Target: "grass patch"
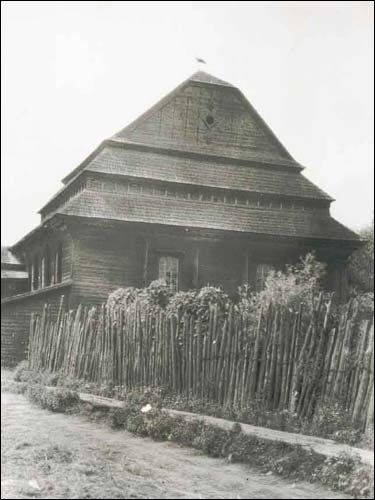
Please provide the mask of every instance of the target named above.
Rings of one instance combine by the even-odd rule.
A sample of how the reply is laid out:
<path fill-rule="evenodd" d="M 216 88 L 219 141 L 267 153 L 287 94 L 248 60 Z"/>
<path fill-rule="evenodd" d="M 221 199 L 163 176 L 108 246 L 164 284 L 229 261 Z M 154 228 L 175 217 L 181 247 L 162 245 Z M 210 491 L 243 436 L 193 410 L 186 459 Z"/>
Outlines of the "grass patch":
<path fill-rule="evenodd" d="M 107 421 L 113 429 L 123 429 L 143 437 L 148 436 L 155 440 L 176 442 L 184 446 L 192 447 L 211 457 L 227 458 L 231 462 L 245 463 L 266 473 L 273 473 L 290 480 L 304 480 L 320 483 L 334 490 L 349 494 L 355 498 L 371 498 L 373 494 L 373 475 L 369 468 L 362 465 L 359 459 L 344 455 L 334 458 L 328 458 L 298 446 L 259 439 L 242 433 L 240 424 L 236 423 L 230 431 L 206 424 L 201 420 L 187 421 L 180 417 L 172 417 L 160 411 L 163 406 L 198 413 L 259 425 L 272 427 L 293 432 L 307 431 L 303 424 L 297 424 L 292 416 L 287 412 L 268 412 L 255 405 L 240 409 L 220 406 L 206 401 L 170 396 L 165 389 L 138 389 L 126 393 L 120 388 L 89 385 L 90 393 L 114 397 L 124 401 L 124 408 L 110 410 L 79 402 L 77 391 L 87 392 L 88 385 L 80 381 L 67 380 L 68 389 L 61 386 L 62 378 L 57 378 L 55 391 L 47 390 L 41 382 L 49 379 L 51 374 L 32 375 L 28 391 L 29 398 L 40 406 L 55 412 L 71 412 L 78 413 L 92 421 Z M 335 425 L 343 418 L 336 405 L 317 416 L 309 425 L 319 435 L 325 437 L 335 429 Z M 18 376 L 22 382 L 27 375 L 27 370 L 22 369 Z M 151 406 L 151 410 L 143 414 L 141 410 L 146 404 Z M 319 430 L 326 426 L 325 431 Z"/>
<path fill-rule="evenodd" d="M 181 417 L 172 417 L 154 408 L 144 416 L 140 411 L 139 406 L 127 406 L 126 408 L 111 410 L 109 417 L 112 428 L 124 429 L 141 436 L 147 436 L 160 441 L 168 440 L 194 448 L 211 457 L 218 458 L 226 458 L 231 462 L 243 463 L 256 468 L 264 473 L 273 473 L 286 479 L 296 481 L 303 480 L 322 484 L 333 490 L 350 494 L 355 498 L 372 498 L 373 490 L 373 478 L 370 469 L 362 465 L 359 459 L 344 454 L 334 458 L 328 458 L 311 450 L 307 450 L 303 447 L 280 442 L 273 442 L 242 434 L 239 424 L 235 424 L 230 431 L 205 423 L 201 420 L 186 421 Z"/>
<path fill-rule="evenodd" d="M 247 404 L 240 407 L 219 404 L 208 400 L 172 394 L 166 387 L 152 388 L 142 388 L 126 391 L 123 387 L 91 383 L 76 379 L 67 377 L 59 373 L 29 371 L 27 361 L 20 363 L 14 372 L 14 380 L 24 384 L 54 386 L 67 389 L 76 392 L 83 392 L 104 397 L 114 398 L 123 401 L 128 405 L 150 403 L 154 407 L 161 408 L 163 407 L 205 415 L 277 430 L 314 436 L 325 438 L 350 445 L 372 449 L 373 437 L 364 436 L 362 428 L 353 427 L 351 416 L 339 402 L 332 402 L 320 407 L 312 419 L 302 419 L 288 410 L 271 410 L 261 401 L 256 399 Z M 8 383 L 8 392 L 25 392 L 25 386 Z"/>

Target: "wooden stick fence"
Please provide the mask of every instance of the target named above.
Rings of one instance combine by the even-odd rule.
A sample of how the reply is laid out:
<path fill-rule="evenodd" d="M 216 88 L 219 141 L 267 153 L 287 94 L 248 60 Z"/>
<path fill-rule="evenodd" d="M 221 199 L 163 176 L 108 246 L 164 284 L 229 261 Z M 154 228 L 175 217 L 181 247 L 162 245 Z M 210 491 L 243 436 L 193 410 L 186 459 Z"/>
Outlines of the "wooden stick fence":
<path fill-rule="evenodd" d="M 311 310 L 301 305 L 297 311 L 279 306 L 271 306 L 260 313 L 256 324 L 233 307 L 223 314 L 216 305 L 209 306 L 208 317 L 198 318 L 191 314 L 169 315 L 165 311 L 148 308 L 137 301 L 129 310 L 107 308 L 104 304 L 99 310 L 79 306 L 76 311 L 64 311 L 62 297 L 56 320 L 51 317 L 50 306 L 45 305 L 42 315 L 32 315 L 30 330 L 29 363 L 31 369 L 60 372 L 65 376 L 103 384 L 122 386 L 126 389 L 143 386 L 168 386 L 174 393 L 209 399 L 225 405 L 245 406 L 256 400 L 270 410 L 288 409 L 302 417 L 310 418 L 321 404 L 337 401 L 350 412 L 355 423 L 373 422 L 373 402 L 374 320 L 359 320 L 358 303 L 353 300 L 347 303 L 338 321 L 331 312 L 331 302 L 324 301 L 322 294 L 315 299 Z"/>

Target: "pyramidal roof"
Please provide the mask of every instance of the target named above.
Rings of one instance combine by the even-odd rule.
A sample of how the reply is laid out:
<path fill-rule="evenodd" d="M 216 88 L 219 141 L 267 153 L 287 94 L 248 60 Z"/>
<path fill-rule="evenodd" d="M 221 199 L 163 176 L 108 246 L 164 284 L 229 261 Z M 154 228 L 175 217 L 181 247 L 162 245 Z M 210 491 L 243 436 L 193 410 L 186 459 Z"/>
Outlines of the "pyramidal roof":
<path fill-rule="evenodd" d="M 287 237 L 343 241 L 357 245 L 359 241 L 358 236 L 331 217 L 328 208 L 332 198 L 303 176 L 300 165 L 295 161 L 244 96 L 239 89 L 202 71 L 193 75 L 128 126 L 103 143 L 80 165 L 64 179 L 65 185 L 41 210 L 42 223 L 13 247 L 19 247 L 50 219 L 56 216 L 69 216 L 211 229 Z M 136 183 L 138 179 L 170 185 L 161 194 L 154 190 L 145 190 L 142 196 L 129 190 L 108 189 L 95 179 L 98 174 L 102 178 L 130 179 Z M 175 197 L 174 186 L 191 186 L 195 189 L 224 191 L 237 194 L 234 204 L 222 200 Z M 89 177 L 94 177 L 94 182 L 80 183 L 79 177 L 85 170 Z M 259 202 L 263 197 L 283 202 L 276 204 Z M 303 202 L 303 211 L 293 205 L 296 199 Z M 258 201 L 256 206 L 251 201 L 256 196 Z"/>
<path fill-rule="evenodd" d="M 126 147 L 136 147 L 149 148 L 163 152 L 200 155 L 213 158 L 226 159 L 264 166 L 287 168 L 299 171 L 303 168 L 293 158 L 238 88 L 227 82 L 202 71 L 198 71 L 191 76 L 131 123 L 101 145 L 109 144 Z M 67 183 L 99 152 L 95 150 L 92 155 L 66 177 L 62 182 Z"/>
<path fill-rule="evenodd" d="M 112 137 L 112 141 L 123 143 L 138 144 L 172 150 L 188 152 L 287 167 L 301 168 L 292 157 L 238 88 L 205 72 L 198 71 L 133 122 Z"/>

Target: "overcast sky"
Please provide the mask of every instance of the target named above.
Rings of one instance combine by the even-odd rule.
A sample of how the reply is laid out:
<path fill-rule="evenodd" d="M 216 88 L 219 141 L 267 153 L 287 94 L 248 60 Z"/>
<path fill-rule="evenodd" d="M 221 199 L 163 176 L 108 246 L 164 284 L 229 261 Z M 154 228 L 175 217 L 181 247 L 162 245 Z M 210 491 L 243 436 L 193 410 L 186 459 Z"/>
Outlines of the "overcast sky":
<path fill-rule="evenodd" d="M 374 23 L 373 2 L 57 2 L 2 2 L 2 232 L 1 241 L 10 246 L 39 223 L 38 211 L 61 186 L 61 179 L 80 163 L 100 142 L 122 128 L 196 70 L 202 69 L 239 87 L 270 126 L 295 159 L 306 166 L 305 175 L 338 200 L 332 206 L 332 214 L 347 226 L 357 229 L 370 223 L 373 212 L 373 41 Z M 197 55 L 209 63 L 200 69 L 194 61 Z"/>

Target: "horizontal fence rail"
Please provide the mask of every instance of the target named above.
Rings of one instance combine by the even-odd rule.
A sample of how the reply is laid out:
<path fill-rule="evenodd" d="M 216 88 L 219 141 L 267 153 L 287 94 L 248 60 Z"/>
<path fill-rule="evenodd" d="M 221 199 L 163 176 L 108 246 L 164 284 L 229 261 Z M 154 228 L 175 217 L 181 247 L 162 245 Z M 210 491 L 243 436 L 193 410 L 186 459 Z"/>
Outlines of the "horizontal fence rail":
<path fill-rule="evenodd" d="M 353 422 L 365 425 L 370 416 L 373 399 L 374 328 L 373 319 L 360 319 L 358 301 L 353 300 L 346 304 L 338 317 L 331 312 L 331 303 L 319 295 L 309 309 L 301 304 L 297 311 L 283 306 L 271 306 L 259 312 L 256 321 L 233 306 L 228 310 L 222 311 L 215 305 L 208 306 L 206 315 L 197 318 L 193 313 L 173 314 L 136 302 L 128 309 L 110 308 L 105 305 L 98 309 L 79 306 L 76 311 L 65 311 L 62 298 L 57 317 L 52 318 L 50 307 L 45 305 L 42 315 L 33 315 L 30 323 L 29 367 L 38 370 L 48 370 L 90 382 L 120 386 L 129 389 L 142 386 L 166 386 L 175 393 L 212 400 L 220 404 L 243 406 L 258 400 L 269 410 L 289 410 L 303 418 L 310 418 L 323 403 L 338 402 L 351 414 Z"/>

